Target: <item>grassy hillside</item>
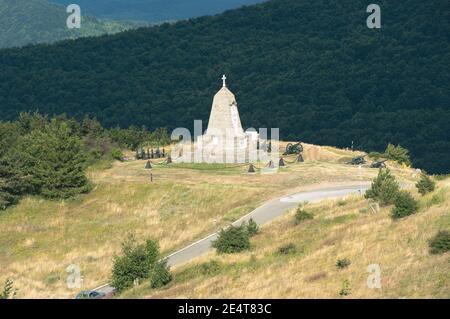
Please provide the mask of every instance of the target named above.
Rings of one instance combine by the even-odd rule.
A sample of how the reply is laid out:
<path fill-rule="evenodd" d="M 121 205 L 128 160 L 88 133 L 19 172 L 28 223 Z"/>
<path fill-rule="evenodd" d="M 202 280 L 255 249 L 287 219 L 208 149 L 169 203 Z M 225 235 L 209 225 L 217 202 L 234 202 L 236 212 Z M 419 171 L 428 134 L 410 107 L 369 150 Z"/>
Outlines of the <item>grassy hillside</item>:
<path fill-rule="evenodd" d="M 150 184 L 148 172 L 144 170 L 145 161 L 118 163 L 109 168 L 101 167 L 93 168 L 89 175 L 95 186 L 92 192 L 72 200 L 62 201 L 49 201 L 34 197 L 25 198 L 16 206 L 10 208 L 0 214 L 0 283 L 10 276 L 19 290 L 18 297 L 71 297 L 77 292 L 66 287 L 66 268 L 72 264 L 79 265 L 84 279 L 83 290 L 108 282 L 112 264 L 112 256 L 120 251 L 120 245 L 128 232 L 134 232 L 139 239 L 154 238 L 159 240 L 164 253 L 171 252 L 217 230 L 244 215 L 267 200 L 321 185 L 332 185 L 350 182 L 368 181 L 376 175 L 377 170 L 368 168 L 359 169 L 342 163 L 354 154 L 348 151 L 305 145 L 305 163 L 293 164 L 274 175 L 247 175 L 247 166 L 189 164 L 155 165 L 153 172 L 154 182 Z M 411 183 L 413 170 L 392 166 L 393 171 L 406 183 Z"/>
<path fill-rule="evenodd" d="M 154 23 L 166 21 L 171 21 L 185 19 L 218 13 L 230 9 L 246 5 L 258 3 L 265 0 L 218 0 L 214 1 L 208 0 L 94 0 L 78 0 L 77 3 L 87 12 L 91 13 L 95 16 L 108 19 L 121 20 L 146 21 Z M 73 2 L 69 0 L 50 0 L 53 2 L 67 5 Z"/>
<path fill-rule="evenodd" d="M 369 151 L 384 149 L 388 143 L 400 144 L 411 151 L 415 166 L 433 172 L 449 172 L 450 152 L 450 87 L 450 23 L 448 0 L 418 1 L 381 1 L 383 26 L 380 30 L 367 29 L 366 24 L 366 3 L 356 0 L 332 1 L 286 0 L 273 0 L 266 3 L 230 11 L 214 17 L 205 17 L 157 27 L 141 29 L 117 35 L 25 49 L 0 51 L 0 118 L 13 119 L 22 111 L 39 109 L 43 113 L 65 113 L 80 117 L 87 113 L 98 117 L 105 126 L 144 125 L 152 129 L 159 127 L 192 127 L 194 119 L 208 120 L 212 96 L 220 85 L 220 75 L 228 74 L 230 88 L 237 94 L 243 124 L 247 127 L 279 127 L 282 139 L 301 140 L 311 143 L 347 147 L 354 141 L 356 147 Z"/>
<path fill-rule="evenodd" d="M 263 227 L 260 234 L 252 238 L 252 251 L 235 255 L 217 255 L 213 252 L 189 264 L 174 269 L 174 282 L 164 289 L 152 290 L 147 283 L 125 293 L 122 298 L 344 298 L 340 295 L 344 282 L 348 281 L 349 294 L 345 298 L 450 298 L 450 254 L 433 255 L 429 253 L 428 241 L 440 230 L 450 229 L 450 179 L 438 183 L 439 190 L 420 199 L 420 213 L 394 222 L 389 215 L 390 207 L 384 208 L 374 214 L 362 197 L 351 196 L 344 200 L 332 201 L 306 205 L 306 209 L 314 215 L 314 219 L 299 225 L 294 225 L 294 211 Z M 366 268 L 372 264 L 379 264 L 381 271 L 381 289 L 369 289 L 366 284 L 369 274 Z M 336 267 L 337 260 L 345 258 L 350 261 L 350 265 L 342 270 Z M 279 248 L 294 244 L 295 250 L 285 254 L 279 253 Z"/>
<path fill-rule="evenodd" d="M 96 36 L 104 34 L 111 34 L 126 30 L 133 26 L 128 23 L 121 23 L 110 21 L 100 21 L 92 17 L 84 16 L 82 10 L 82 23 L 80 29 L 67 29 L 66 22 L 68 15 L 66 12 L 65 7 L 53 4 L 45 0 L 30 0 L 22 1 L 0 0 L 0 27 L 2 31 L 0 34 L 0 48 L 4 48 L 21 46 L 29 44 L 46 43 L 51 43 L 59 40 L 76 38 L 86 36 Z"/>

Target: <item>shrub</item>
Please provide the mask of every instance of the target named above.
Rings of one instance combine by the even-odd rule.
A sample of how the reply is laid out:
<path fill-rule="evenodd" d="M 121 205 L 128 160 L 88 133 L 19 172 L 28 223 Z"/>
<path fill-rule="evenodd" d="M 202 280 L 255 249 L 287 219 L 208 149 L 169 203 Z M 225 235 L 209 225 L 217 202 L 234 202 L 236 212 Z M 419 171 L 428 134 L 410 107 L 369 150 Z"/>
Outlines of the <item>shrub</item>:
<path fill-rule="evenodd" d="M 152 268 L 156 264 L 159 253 L 159 247 L 157 241 L 149 240 L 144 244 L 138 244 L 134 236 L 130 234 L 122 245 L 122 256 L 114 256 L 114 262 L 111 281 L 112 285 L 119 293 L 124 290 L 133 286 L 135 279 L 139 281 L 143 279 L 149 278 Z"/>
<path fill-rule="evenodd" d="M 421 175 L 421 179 L 416 183 L 416 187 L 421 195 L 424 195 L 435 190 L 435 183 L 426 173 L 422 173 Z"/>
<path fill-rule="evenodd" d="M 158 288 L 162 287 L 166 285 L 172 281 L 172 276 L 170 272 L 170 268 L 167 266 L 167 262 L 168 261 L 164 260 L 162 261 L 158 261 L 153 265 L 151 273 L 151 287 L 154 288 Z"/>
<path fill-rule="evenodd" d="M 418 203 L 412 196 L 409 192 L 405 191 L 402 191 L 398 193 L 396 198 L 394 202 L 394 207 L 392 210 L 392 216 L 395 220 L 396 219 L 402 218 L 413 214 L 417 212 L 419 206 Z"/>
<path fill-rule="evenodd" d="M 285 255 L 292 254 L 296 253 L 297 249 L 295 245 L 293 243 L 289 243 L 289 244 L 284 245 L 278 248 L 277 253 Z"/>
<path fill-rule="evenodd" d="M 251 237 L 259 233 L 259 228 L 256 222 L 251 218 L 248 222 L 247 226 L 247 230 L 249 237 Z"/>
<path fill-rule="evenodd" d="M 376 178 L 372 182 L 371 188 L 366 191 L 365 196 L 367 199 L 371 198 L 377 201 L 382 205 L 393 204 L 398 193 L 400 188 L 395 178 L 391 173 L 389 169 L 380 169 L 378 174 Z"/>
<path fill-rule="evenodd" d="M 11 279 L 7 279 L 4 284 L 3 290 L 0 293 L 0 301 L 1 299 L 5 299 L 14 298 L 15 297 L 17 293 L 17 289 L 14 289 L 14 283 Z"/>
<path fill-rule="evenodd" d="M 351 293 L 351 289 L 350 282 L 347 280 L 345 280 L 342 285 L 342 287 L 339 293 L 340 296 L 346 296 L 350 294 Z"/>
<path fill-rule="evenodd" d="M 444 253 L 450 251 L 450 231 L 439 231 L 435 237 L 429 242 L 430 252 L 432 254 L 437 254 Z"/>
<path fill-rule="evenodd" d="M 400 146 L 400 145 L 396 146 L 392 144 L 389 143 L 385 151 L 385 154 L 386 158 L 393 160 L 399 163 L 400 164 L 411 165 L 411 162 L 408 150 Z"/>
<path fill-rule="evenodd" d="M 114 160 L 123 161 L 123 157 L 124 157 L 122 152 L 121 149 L 117 148 L 113 148 L 111 151 L 111 156 Z"/>
<path fill-rule="evenodd" d="M 338 259 L 336 263 L 336 267 L 339 269 L 343 269 L 348 267 L 351 263 L 351 261 L 349 259 L 345 258 L 343 259 Z"/>
<path fill-rule="evenodd" d="M 310 220 L 314 218 L 314 216 L 310 213 L 300 208 L 298 208 L 295 215 L 295 224 L 297 225 L 307 220 Z"/>
<path fill-rule="evenodd" d="M 217 249 L 217 253 L 237 253 L 246 250 L 250 249 L 250 244 L 248 231 L 244 225 L 239 226 L 232 226 L 226 229 L 222 229 L 219 234 L 218 238 L 214 241 L 212 246 Z"/>

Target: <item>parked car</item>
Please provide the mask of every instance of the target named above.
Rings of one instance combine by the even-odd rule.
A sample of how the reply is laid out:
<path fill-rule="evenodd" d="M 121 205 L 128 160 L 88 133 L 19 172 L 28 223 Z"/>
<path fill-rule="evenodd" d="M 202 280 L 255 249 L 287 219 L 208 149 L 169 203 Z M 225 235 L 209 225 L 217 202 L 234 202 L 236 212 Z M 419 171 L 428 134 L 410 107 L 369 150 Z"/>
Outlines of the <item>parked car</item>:
<path fill-rule="evenodd" d="M 96 291 L 82 291 L 76 295 L 75 299 L 104 299 L 108 296 L 105 293 Z"/>

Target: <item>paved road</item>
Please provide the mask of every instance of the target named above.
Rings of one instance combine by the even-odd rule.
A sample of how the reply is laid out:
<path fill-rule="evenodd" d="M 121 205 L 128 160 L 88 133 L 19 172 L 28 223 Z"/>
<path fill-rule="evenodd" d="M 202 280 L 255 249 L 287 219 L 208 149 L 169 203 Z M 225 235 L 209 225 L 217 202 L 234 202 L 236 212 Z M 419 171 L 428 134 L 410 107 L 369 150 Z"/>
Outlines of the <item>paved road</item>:
<path fill-rule="evenodd" d="M 357 193 L 363 194 L 370 186 L 369 181 L 357 184 L 348 184 L 345 186 L 322 188 L 316 190 L 303 192 L 271 201 L 264 204 L 245 216 L 244 216 L 233 223 L 234 227 L 252 218 L 258 225 L 262 225 L 275 219 L 291 209 L 296 207 L 301 203 L 307 201 L 310 203 L 318 202 L 325 199 L 340 198 L 350 194 Z M 212 249 L 211 244 L 217 238 L 218 234 L 214 233 L 166 257 L 169 266 L 175 266 L 200 256 Z M 96 289 L 98 291 L 109 293 L 114 289 L 108 285 L 105 285 Z"/>

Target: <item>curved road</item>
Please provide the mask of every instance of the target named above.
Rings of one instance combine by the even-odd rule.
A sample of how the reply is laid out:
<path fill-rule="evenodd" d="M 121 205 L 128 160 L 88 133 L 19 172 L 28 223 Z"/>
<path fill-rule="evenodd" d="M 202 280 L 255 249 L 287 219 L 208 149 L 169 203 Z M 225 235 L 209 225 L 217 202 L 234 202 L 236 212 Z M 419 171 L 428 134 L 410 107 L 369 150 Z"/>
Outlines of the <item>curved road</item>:
<path fill-rule="evenodd" d="M 262 225 L 273 220 L 286 212 L 286 211 L 296 207 L 301 203 L 307 201 L 311 203 L 318 202 L 325 199 L 340 198 L 350 194 L 356 193 L 363 194 L 370 186 L 370 182 L 363 182 L 356 184 L 348 184 L 344 186 L 322 188 L 315 190 L 302 192 L 289 196 L 270 201 L 257 208 L 253 211 L 237 220 L 232 225 L 236 226 L 252 218 L 258 225 Z M 202 255 L 212 249 L 211 244 L 217 237 L 219 233 L 214 233 L 171 254 L 166 257 L 169 266 L 175 266 L 193 259 Z M 107 284 L 93 290 L 109 294 L 114 291 L 112 287 Z"/>

